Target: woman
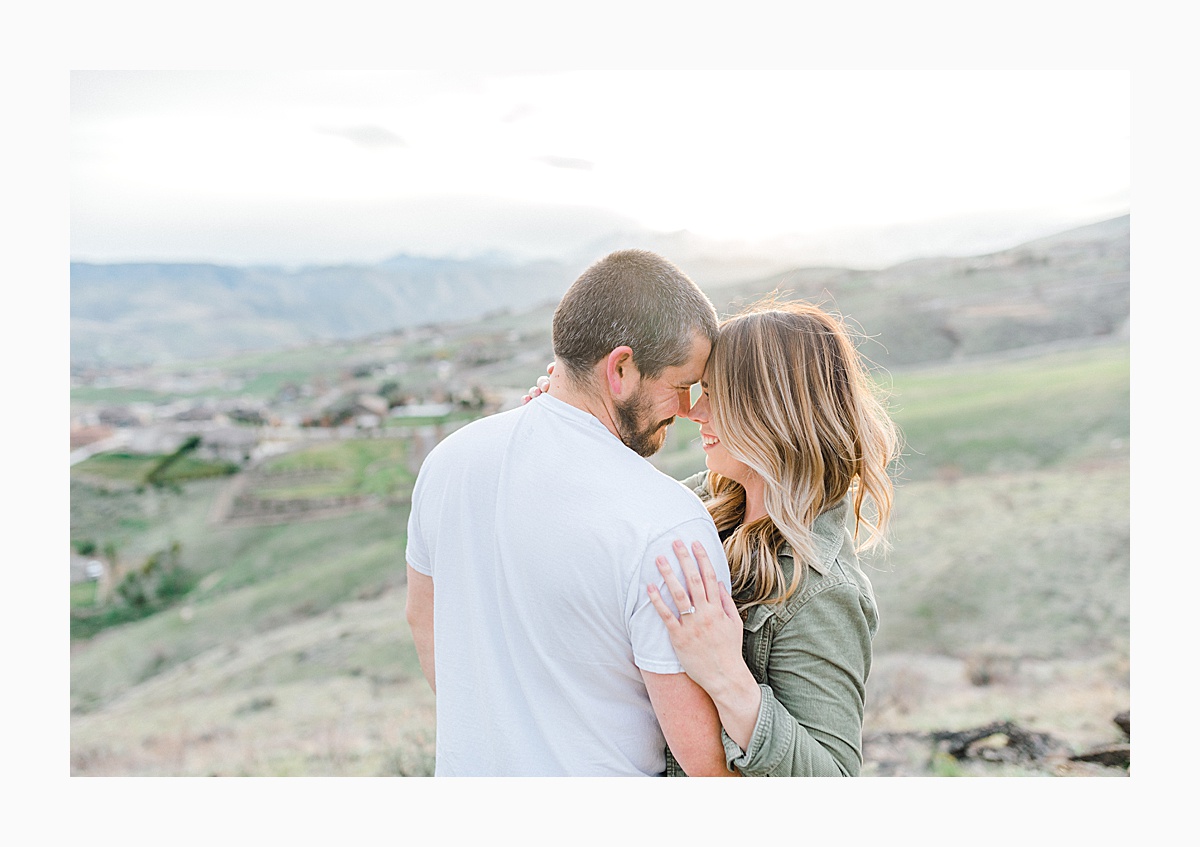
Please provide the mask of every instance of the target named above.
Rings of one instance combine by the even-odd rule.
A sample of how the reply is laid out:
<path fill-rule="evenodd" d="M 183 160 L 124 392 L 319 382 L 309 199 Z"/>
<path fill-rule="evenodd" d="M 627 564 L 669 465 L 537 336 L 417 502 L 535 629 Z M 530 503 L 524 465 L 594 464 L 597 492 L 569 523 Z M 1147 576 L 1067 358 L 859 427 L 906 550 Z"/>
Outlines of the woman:
<path fill-rule="evenodd" d="M 887 469 L 898 454 L 899 437 L 842 321 L 809 303 L 763 303 L 723 323 L 706 370 L 701 395 L 688 416 L 699 424 L 708 471 L 686 481 L 706 503 L 721 535 L 731 570 L 733 598 L 717 582 L 703 547 L 675 548 L 688 585 L 681 585 L 663 558 L 657 563 L 681 616 L 676 617 L 653 585 L 647 588 L 688 674 L 711 695 L 721 717 L 727 764 L 748 776 L 854 776 L 860 772 L 865 686 L 871 663 L 871 642 L 877 628 L 877 612 L 871 584 L 859 566 L 856 550 L 882 543 L 891 511 L 893 488 Z M 670 756 L 667 774 L 682 774 Z"/>
<path fill-rule="evenodd" d="M 860 770 L 866 680 L 870 670 L 878 614 L 870 582 L 858 565 L 857 550 L 883 543 L 891 510 L 893 487 L 887 470 L 899 451 L 899 433 L 887 414 L 843 321 L 812 304 L 763 302 L 723 322 L 689 418 L 699 424 L 708 470 L 684 481 L 705 501 L 722 539 L 733 582 L 733 597 L 718 583 L 703 546 L 674 548 L 688 585 L 681 585 L 664 558 L 657 560 L 665 585 L 681 614 L 677 617 L 652 584 L 647 589 L 688 675 L 712 697 L 722 721 L 722 739 L 729 768 L 746 776 L 855 776 Z M 667 775 L 685 775 L 667 750 Z"/>

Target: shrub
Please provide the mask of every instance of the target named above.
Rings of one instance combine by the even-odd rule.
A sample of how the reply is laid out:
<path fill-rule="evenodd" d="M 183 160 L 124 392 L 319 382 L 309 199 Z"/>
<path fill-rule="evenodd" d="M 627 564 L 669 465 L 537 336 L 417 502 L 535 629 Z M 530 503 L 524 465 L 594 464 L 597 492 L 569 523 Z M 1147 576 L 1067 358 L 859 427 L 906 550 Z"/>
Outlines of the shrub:
<path fill-rule="evenodd" d="M 201 436 L 191 436 L 173 453 L 162 458 L 145 476 L 145 482 L 157 486 L 162 486 L 164 482 L 163 476 L 167 469 L 187 454 L 195 450 L 201 443 Z"/>
<path fill-rule="evenodd" d="M 171 546 L 150 555 L 141 566 L 125 574 L 115 589 L 116 602 L 107 607 L 90 612 L 73 608 L 71 618 L 71 638 L 89 638 L 105 628 L 141 619 L 170 606 L 185 597 L 198 583 L 197 576 L 181 564 L 181 545 L 176 540 Z"/>

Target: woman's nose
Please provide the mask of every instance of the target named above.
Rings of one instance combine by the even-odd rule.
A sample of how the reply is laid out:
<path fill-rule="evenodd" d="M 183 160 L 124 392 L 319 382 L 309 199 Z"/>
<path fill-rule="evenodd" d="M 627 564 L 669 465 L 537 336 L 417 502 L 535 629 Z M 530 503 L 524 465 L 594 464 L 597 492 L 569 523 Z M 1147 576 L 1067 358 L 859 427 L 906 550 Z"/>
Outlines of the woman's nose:
<path fill-rule="evenodd" d="M 703 393 L 691 407 L 687 415 L 690 420 L 700 424 L 707 423 L 709 419 L 709 405 L 707 396 Z"/>

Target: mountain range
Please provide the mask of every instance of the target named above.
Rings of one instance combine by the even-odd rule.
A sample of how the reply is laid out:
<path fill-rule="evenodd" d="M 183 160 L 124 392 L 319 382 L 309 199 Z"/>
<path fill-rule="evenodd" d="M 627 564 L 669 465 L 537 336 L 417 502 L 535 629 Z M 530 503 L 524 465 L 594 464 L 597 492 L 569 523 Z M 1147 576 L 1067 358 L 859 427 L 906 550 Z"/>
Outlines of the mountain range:
<path fill-rule="evenodd" d="M 765 291 L 816 300 L 849 315 L 881 344 L 876 358 L 899 364 L 935 360 L 1050 341 L 1107 335 L 1126 331 L 1129 313 L 1129 215 L 1122 216 L 984 254 L 914 259 L 878 269 L 800 266 L 788 262 L 785 252 L 739 251 L 734 245 L 716 246 L 677 234 L 615 236 L 596 243 L 574 261 L 555 259 L 523 261 L 498 255 L 464 259 L 400 255 L 376 264 L 292 268 L 191 263 L 71 263 L 71 364 L 121 366 L 217 357 L 254 349 L 275 349 L 312 342 L 356 338 L 418 325 L 473 320 L 501 312 L 516 313 L 553 306 L 588 262 L 618 247 L 644 247 L 666 255 L 688 272 L 726 315 Z"/>

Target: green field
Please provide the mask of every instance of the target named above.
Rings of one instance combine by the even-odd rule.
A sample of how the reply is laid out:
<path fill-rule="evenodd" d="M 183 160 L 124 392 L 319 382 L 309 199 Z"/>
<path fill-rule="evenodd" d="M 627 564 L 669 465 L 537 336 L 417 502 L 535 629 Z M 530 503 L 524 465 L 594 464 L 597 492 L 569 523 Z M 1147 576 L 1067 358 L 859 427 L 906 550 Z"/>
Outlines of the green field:
<path fill-rule="evenodd" d="M 87 581 L 79 583 L 72 583 L 70 587 L 70 605 L 72 610 L 79 608 L 87 608 L 96 605 L 97 589 L 97 583 L 93 581 Z"/>
<path fill-rule="evenodd" d="M 137 484 L 144 482 L 145 477 L 162 459 L 162 455 L 137 455 L 118 452 L 95 455 L 71 469 L 73 477 L 92 477 L 110 481 Z"/>
<path fill-rule="evenodd" d="M 161 403 L 183 396 L 193 396 L 164 393 L 142 388 L 102 387 L 77 387 L 70 390 L 70 398 L 72 405 L 124 405 L 138 403 Z"/>
<path fill-rule="evenodd" d="M 197 575 L 197 586 L 185 601 L 196 613 L 191 623 L 181 620 L 178 608 L 107 632 L 72 662 L 72 708 L 91 708 L 159 672 L 221 645 L 319 614 L 343 602 L 374 595 L 400 582 L 403 574 L 403 549 L 407 507 L 369 510 L 343 518 L 275 526 L 215 530 L 205 521 L 215 489 L 187 493 L 175 507 L 178 513 L 172 527 L 182 550 L 183 564 Z M 138 561 L 130 540 L 128 558 Z"/>
<path fill-rule="evenodd" d="M 341 441 L 315 445 L 271 460 L 263 465 L 260 474 L 262 481 L 254 486 L 255 496 L 285 499 L 297 499 L 359 495 L 387 497 L 406 495 L 416 478 L 408 466 L 408 445 L 404 439 L 383 439 Z M 288 481 L 289 473 L 312 472 L 310 481 L 300 483 Z"/>
<path fill-rule="evenodd" d="M 1130 423 L 1130 365 L 1128 344 L 1080 349 L 1032 358 L 901 373 L 894 377 L 892 409 L 906 439 L 905 479 L 917 480 L 939 475 L 970 475 L 1053 467 L 1117 455 L 1128 455 Z"/>
<path fill-rule="evenodd" d="M 148 477 L 155 468 L 165 463 L 166 455 L 147 455 L 112 452 L 95 455 L 71 468 L 72 477 L 107 481 L 132 485 L 142 485 L 148 483 Z M 231 463 L 200 459 L 190 455 L 183 455 L 168 466 L 159 478 L 162 483 L 178 482 L 203 478 L 226 476 L 236 471 L 237 466 Z"/>
<path fill-rule="evenodd" d="M 130 459 L 108 459 L 72 481 L 71 538 L 116 547 L 123 562 L 134 564 L 176 542 L 196 585 L 186 597 L 146 619 L 109 628 L 76 647 L 71 660 L 72 774 L 208 773 L 366 775 L 424 773 L 431 766 L 432 698 L 419 673 L 403 616 L 404 543 L 408 507 L 398 501 L 413 479 L 401 439 L 373 439 L 324 445 L 279 458 L 266 467 L 281 472 L 312 470 L 327 476 L 280 485 L 279 496 L 359 491 L 386 495 L 385 504 L 348 515 L 275 526 L 237 527 L 211 524 L 209 512 L 226 480 L 185 481 L 177 492 L 107 488 L 96 479 L 134 480 L 146 467 Z M 894 373 L 891 404 L 909 444 L 895 512 L 893 550 L 868 562 L 882 612 L 877 654 L 922 653 L 964 658 L 1002 649 L 1036 659 L 1129 657 L 1129 347 L 1120 345 Z M 656 463 L 678 478 L 704 468 L 693 423 L 678 421 Z M 75 587 L 71 603 L 84 603 L 86 589 Z"/>

